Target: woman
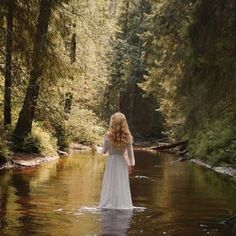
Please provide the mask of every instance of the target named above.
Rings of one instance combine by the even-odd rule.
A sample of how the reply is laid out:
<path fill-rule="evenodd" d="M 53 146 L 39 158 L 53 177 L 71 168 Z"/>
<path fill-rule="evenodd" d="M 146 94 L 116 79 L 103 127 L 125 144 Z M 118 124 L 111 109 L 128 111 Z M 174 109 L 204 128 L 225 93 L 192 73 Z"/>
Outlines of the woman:
<path fill-rule="evenodd" d="M 132 137 L 128 127 L 128 123 L 123 113 L 117 112 L 111 116 L 109 130 L 109 132 L 105 135 L 103 149 L 102 151 L 104 154 L 108 152 L 109 156 L 106 164 L 104 176 L 99 207 L 101 208 L 122 209 L 132 209 L 133 207 L 131 197 L 130 187 L 129 182 L 129 173 L 131 173 L 135 164 L 135 161 L 132 144 Z"/>

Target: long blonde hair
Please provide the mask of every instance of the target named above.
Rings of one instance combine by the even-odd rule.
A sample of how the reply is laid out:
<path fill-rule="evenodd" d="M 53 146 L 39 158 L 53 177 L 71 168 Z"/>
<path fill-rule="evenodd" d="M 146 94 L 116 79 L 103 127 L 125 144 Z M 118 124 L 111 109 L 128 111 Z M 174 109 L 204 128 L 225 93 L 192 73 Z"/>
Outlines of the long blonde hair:
<path fill-rule="evenodd" d="M 113 145 L 117 147 L 125 146 L 128 143 L 132 141 L 132 136 L 130 132 L 126 118 L 124 114 L 119 112 L 117 112 L 112 115 L 110 119 L 110 122 L 108 135 Z"/>

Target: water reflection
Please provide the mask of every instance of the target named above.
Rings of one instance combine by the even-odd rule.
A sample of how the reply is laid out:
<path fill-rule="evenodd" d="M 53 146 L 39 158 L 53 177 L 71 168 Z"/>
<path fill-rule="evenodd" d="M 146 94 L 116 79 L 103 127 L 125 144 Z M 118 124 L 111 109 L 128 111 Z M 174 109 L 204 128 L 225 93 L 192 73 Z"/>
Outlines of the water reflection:
<path fill-rule="evenodd" d="M 101 228 L 101 235 L 104 236 L 112 236 L 110 235 L 121 236 L 126 235 L 129 228 L 130 228 L 130 224 L 133 213 L 133 211 L 131 210 L 125 210 L 107 209 L 103 209 L 100 214 Z"/>
<path fill-rule="evenodd" d="M 8 184 L 9 186 L 9 180 L 8 176 L 4 175 L 4 171 L 0 176 L 0 178 L 4 180 L 1 186 L 0 197 L 0 233 L 2 228 L 3 229 L 8 225 L 7 222 L 6 213 L 7 215 L 7 205 L 9 194 L 8 195 L 9 189 Z"/>
<path fill-rule="evenodd" d="M 36 224 L 34 220 L 34 216 L 33 212 L 36 207 L 36 205 L 31 202 L 31 192 L 29 176 L 27 175 L 24 176 L 20 174 L 16 173 L 14 173 L 11 180 L 12 184 L 12 185 L 15 189 L 15 194 L 16 198 L 15 202 L 17 206 L 18 206 L 16 210 L 18 217 L 18 235 L 29 235 L 34 231 Z"/>

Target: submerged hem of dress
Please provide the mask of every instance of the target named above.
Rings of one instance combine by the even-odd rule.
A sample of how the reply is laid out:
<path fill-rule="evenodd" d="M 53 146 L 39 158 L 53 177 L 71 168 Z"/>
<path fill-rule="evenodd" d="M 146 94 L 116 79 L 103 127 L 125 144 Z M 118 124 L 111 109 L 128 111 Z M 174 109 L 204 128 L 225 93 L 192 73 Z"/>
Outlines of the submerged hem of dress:
<path fill-rule="evenodd" d="M 117 210 L 132 210 L 135 208 L 133 206 L 128 208 L 124 208 L 123 206 L 123 208 L 117 207 L 105 207 L 99 206 L 98 208 L 102 209 L 106 209 Z"/>

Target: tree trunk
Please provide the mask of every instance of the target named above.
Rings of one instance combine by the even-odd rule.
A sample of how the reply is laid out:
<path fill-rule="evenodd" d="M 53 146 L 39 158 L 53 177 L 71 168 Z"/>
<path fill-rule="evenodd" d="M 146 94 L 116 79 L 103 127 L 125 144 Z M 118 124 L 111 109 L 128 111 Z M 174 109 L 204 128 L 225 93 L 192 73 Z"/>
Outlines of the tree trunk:
<path fill-rule="evenodd" d="M 71 38 L 70 55 L 71 64 L 75 63 L 76 61 L 76 33 L 73 33 Z M 65 96 L 66 97 L 65 99 L 65 103 L 64 110 L 67 116 L 66 115 L 66 119 L 70 113 L 72 105 L 73 97 L 73 93 L 69 92 L 67 92 Z M 76 24 L 73 24 L 74 29 L 75 31 Z"/>
<path fill-rule="evenodd" d="M 51 13 L 54 2 L 53 0 L 41 0 L 36 32 L 33 52 L 32 59 L 32 69 L 30 73 L 30 77 L 29 82 L 23 104 L 14 133 L 14 138 L 16 142 L 21 142 L 25 138 L 27 134 L 31 132 L 35 111 L 37 104 L 40 86 L 40 79 L 42 75 L 44 66 L 44 51 L 46 48 L 46 39 L 48 28 Z"/>
<path fill-rule="evenodd" d="M 70 54 L 71 64 L 75 63 L 76 61 L 76 33 L 73 33 L 71 39 L 71 47 Z"/>
<path fill-rule="evenodd" d="M 8 5 L 8 9 L 6 19 L 7 26 L 6 45 L 6 52 L 5 71 L 5 83 L 4 102 L 4 126 L 11 124 L 11 96 L 12 76 L 12 54 L 13 30 L 13 23 L 14 1 L 16 0 L 9 0 Z"/>
<path fill-rule="evenodd" d="M 180 141 L 170 144 L 165 144 L 160 146 L 152 147 L 152 149 L 157 150 L 164 150 L 174 148 L 178 146 L 182 146 L 186 147 L 188 143 L 188 140 L 183 140 L 185 141 Z"/>
<path fill-rule="evenodd" d="M 130 127 L 133 127 L 134 124 L 133 123 L 134 108 L 135 100 L 136 92 L 135 94 L 136 88 L 136 83 L 132 82 L 135 84 L 131 84 L 131 87 L 129 97 L 130 98 L 129 105 L 129 123 Z"/>
<path fill-rule="evenodd" d="M 67 92 L 65 96 L 66 97 L 65 102 L 64 111 L 67 115 L 70 114 L 71 109 L 72 105 L 73 94 L 71 92 Z"/>

